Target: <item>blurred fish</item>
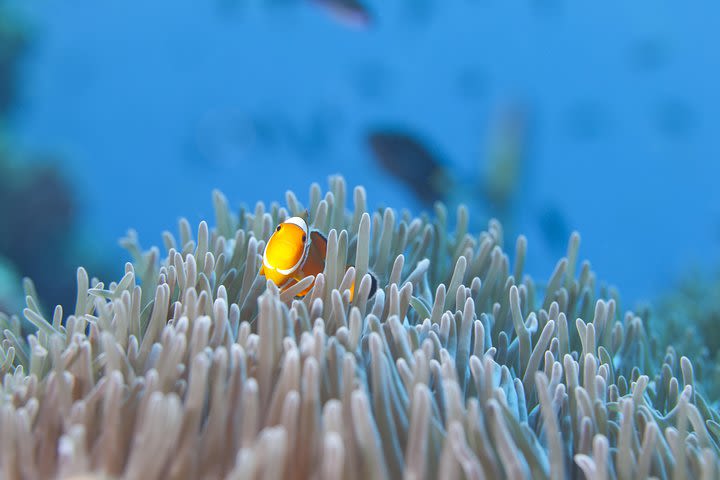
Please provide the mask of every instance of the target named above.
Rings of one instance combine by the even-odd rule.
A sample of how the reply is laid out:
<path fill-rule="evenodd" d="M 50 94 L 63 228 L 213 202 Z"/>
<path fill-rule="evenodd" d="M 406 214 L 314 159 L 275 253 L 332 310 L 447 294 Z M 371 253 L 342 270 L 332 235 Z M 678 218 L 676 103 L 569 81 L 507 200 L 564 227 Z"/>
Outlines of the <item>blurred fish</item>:
<path fill-rule="evenodd" d="M 339 131 L 344 127 L 345 123 L 342 111 L 332 106 L 321 106 L 313 111 L 308 121 L 286 124 L 284 134 L 290 148 L 308 161 L 317 160 L 331 148 L 333 141 L 338 135 Z"/>
<path fill-rule="evenodd" d="M 669 56 L 669 47 L 667 41 L 655 36 L 654 38 L 646 38 L 638 41 L 630 47 L 629 56 L 629 60 L 632 68 L 638 71 L 644 71 L 649 72 L 658 70 L 665 66 L 668 62 Z"/>
<path fill-rule="evenodd" d="M 608 133 L 611 126 L 611 121 L 607 112 L 600 103 L 586 100 L 578 102 L 569 108 L 566 115 L 566 119 L 568 134 L 574 139 L 578 141 L 594 141 Z"/>
<path fill-rule="evenodd" d="M 275 112 L 262 112 L 252 116 L 252 125 L 257 145 L 261 148 L 266 149 L 272 149 L 279 148 L 283 142 L 283 131 L 290 121 L 283 113 Z"/>
<path fill-rule="evenodd" d="M 497 211 L 503 212 L 507 211 L 519 188 L 520 184 L 523 159 L 526 153 L 527 141 L 526 114 L 523 108 L 515 105 L 502 111 L 494 125 L 494 130 L 491 134 L 490 148 L 486 165 L 482 189 L 487 200 Z"/>
<path fill-rule="evenodd" d="M 366 137 L 368 144 L 380 166 L 394 177 L 408 186 L 420 200 L 427 204 L 431 204 L 444 198 L 451 188 L 451 180 L 445 165 L 431 149 L 420 141 L 415 135 L 403 130 L 388 128 L 379 128 L 370 130 Z"/>
<path fill-rule="evenodd" d="M 61 161 L 50 156 L 36 155 L 22 160 L 33 166 L 21 166 L 7 158 L 0 151 L 0 257 L 4 257 L 14 268 L 19 276 L 32 278 L 38 290 L 51 305 L 64 304 L 74 295 L 75 286 L 67 274 L 75 269 L 68 265 L 70 261 L 68 253 L 71 248 L 76 216 L 76 191 L 61 172 Z"/>
<path fill-rule="evenodd" d="M 341 23 L 351 27 L 363 29 L 370 27 L 374 20 L 370 10 L 362 3 L 358 0 L 308 0 L 322 8 L 338 21 Z"/>
<path fill-rule="evenodd" d="M 659 104 L 656 108 L 655 113 L 655 121 L 657 129 L 667 138 L 675 140 L 687 137 L 697 126 L 698 121 L 696 113 L 690 105 L 681 99 L 667 99 Z"/>
<path fill-rule="evenodd" d="M 483 210 L 488 209 L 490 214 L 508 222 L 512 203 L 520 188 L 523 163 L 527 148 L 527 122 L 524 108 L 514 105 L 503 110 L 494 124 L 494 131 L 490 133 L 488 154 L 482 157 L 481 171 L 463 172 L 450 166 L 431 148 L 426 145 L 416 136 L 402 129 L 372 129 L 367 136 L 367 141 L 379 165 L 394 177 L 409 186 L 417 197 L 427 205 L 439 200 L 447 202 L 461 201 L 465 203 L 481 202 Z"/>
<path fill-rule="evenodd" d="M 556 205 L 549 204 L 544 206 L 538 213 L 537 219 L 540 232 L 545 243 L 552 252 L 561 254 L 565 247 L 571 232 L 566 218 L 562 210 Z"/>
<path fill-rule="evenodd" d="M 333 105 L 318 105 L 306 116 L 295 118 L 290 117 L 288 113 L 269 109 L 257 112 L 249 112 L 236 108 L 219 108 L 206 111 L 192 127 L 187 143 L 186 157 L 188 162 L 196 164 L 202 168 L 209 166 L 225 169 L 237 168 L 249 158 L 267 154 L 281 154 L 289 151 L 310 160 L 318 159 L 332 147 L 333 141 L 346 124 L 343 112 Z"/>

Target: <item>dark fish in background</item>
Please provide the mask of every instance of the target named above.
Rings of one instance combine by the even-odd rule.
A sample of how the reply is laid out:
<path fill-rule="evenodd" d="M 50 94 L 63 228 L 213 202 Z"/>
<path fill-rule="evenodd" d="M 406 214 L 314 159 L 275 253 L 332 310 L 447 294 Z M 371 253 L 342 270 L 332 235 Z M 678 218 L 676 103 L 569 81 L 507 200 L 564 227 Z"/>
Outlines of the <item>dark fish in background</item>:
<path fill-rule="evenodd" d="M 655 113 L 655 124 L 660 133 L 666 138 L 676 140 L 686 138 L 697 127 L 698 119 L 696 113 L 692 107 L 684 101 L 679 99 L 667 99 L 659 104 L 656 108 Z"/>
<path fill-rule="evenodd" d="M 631 46 L 629 52 L 629 61 L 632 68 L 637 71 L 651 72 L 659 70 L 668 63 L 669 55 L 669 44 L 661 38 L 657 37 L 641 39 Z"/>
<path fill-rule="evenodd" d="M 26 276 L 32 279 L 43 302 L 40 308 L 61 304 L 68 308 L 75 303 L 76 290 L 75 271 L 78 264 L 85 264 L 93 276 L 107 272 L 107 268 L 90 257 L 98 239 L 94 237 L 87 240 L 88 245 L 81 244 L 85 236 L 77 235 L 78 202 L 76 198 L 77 189 L 73 187 L 62 168 L 62 160 L 51 154 L 28 154 L 16 152 L 6 127 L 22 85 L 19 81 L 19 67 L 27 53 L 27 46 L 32 44 L 32 30 L 4 6 L 8 3 L 0 1 L 0 310 L 10 314 L 19 313 L 24 301 L 20 278 Z M 22 326 L 28 334 L 29 323 Z"/>
<path fill-rule="evenodd" d="M 565 248 L 571 232 L 568 222 L 562 210 L 556 205 L 550 204 L 544 206 L 538 213 L 537 218 L 538 226 L 544 242 L 552 252 L 561 254 Z"/>
<path fill-rule="evenodd" d="M 0 148 L 0 265 L 0 269 L 13 272 L 15 277 L 30 277 L 34 283 L 45 307 L 51 307 L 58 304 L 68 307 L 74 305 L 77 286 L 74 273 L 78 264 L 84 264 L 91 275 L 100 278 L 112 278 L 111 270 L 105 263 L 106 259 L 98 257 L 97 239 L 78 235 L 79 219 L 77 192 L 63 172 L 61 160 L 51 155 L 41 154 L 20 157 L 21 162 Z M 17 302 L 3 300 L 4 308 L 18 308 Z M 19 313 L 12 310 L 5 313 Z"/>
<path fill-rule="evenodd" d="M 609 132 L 612 123 L 605 108 L 598 102 L 586 100 L 578 102 L 569 108 L 566 115 L 567 130 L 569 135 L 575 140 L 583 142 L 592 141 L 596 140 Z"/>
<path fill-rule="evenodd" d="M 450 179 L 444 163 L 439 158 L 437 154 L 428 146 L 422 143 L 417 136 L 404 130 L 388 128 L 371 129 L 366 136 L 367 142 L 379 165 L 387 172 L 410 188 L 420 200 L 427 204 L 443 199 L 450 189 Z"/>
<path fill-rule="evenodd" d="M 69 304 L 75 288 L 71 273 L 73 269 L 70 265 L 66 256 L 76 215 L 76 206 L 72 188 L 61 173 L 56 165 L 39 163 L 30 167 L 21 167 L 12 162 L 0 152 L 0 256 L 12 265 L 19 276 L 32 278 L 43 298 L 53 305 L 58 303 Z"/>
<path fill-rule="evenodd" d="M 375 22 L 370 11 L 364 4 L 357 0 L 308 0 L 321 7 L 339 22 L 351 27 L 363 29 L 370 27 Z"/>
<path fill-rule="evenodd" d="M 287 113 L 268 109 L 257 112 L 248 112 L 238 108 L 220 108 L 206 111 L 193 126 L 188 140 L 186 154 L 187 161 L 201 168 L 209 166 L 213 168 L 232 169 L 237 168 L 249 159 L 261 155 L 284 153 L 288 151 L 299 155 L 309 161 L 323 157 L 332 146 L 334 139 L 345 126 L 345 119 L 342 111 L 331 105 L 317 105 L 308 117 L 292 118 Z"/>
<path fill-rule="evenodd" d="M 342 111 L 330 106 L 320 106 L 313 112 L 308 120 L 298 123 L 289 123 L 286 127 L 285 135 L 290 148 L 308 161 L 319 158 L 327 153 L 332 148 L 333 140 L 344 127 L 345 121 Z"/>
<path fill-rule="evenodd" d="M 407 185 L 421 201 L 428 205 L 439 200 L 452 203 L 457 200 L 466 203 L 480 202 L 490 215 L 503 220 L 512 214 L 512 204 L 520 189 L 524 158 L 527 153 L 527 117 L 525 109 L 518 104 L 503 109 L 494 121 L 487 154 L 480 157 L 480 171 L 463 172 L 449 165 L 444 158 L 418 136 L 401 128 L 374 128 L 367 133 L 367 141 L 379 165 L 387 172 Z"/>

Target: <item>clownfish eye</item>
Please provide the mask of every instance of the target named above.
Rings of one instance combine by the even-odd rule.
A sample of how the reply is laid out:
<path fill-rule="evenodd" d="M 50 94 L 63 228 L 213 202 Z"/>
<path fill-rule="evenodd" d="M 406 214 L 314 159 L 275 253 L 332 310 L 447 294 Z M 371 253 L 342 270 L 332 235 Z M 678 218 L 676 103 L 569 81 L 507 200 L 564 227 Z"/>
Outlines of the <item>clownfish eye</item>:
<path fill-rule="evenodd" d="M 302 238 L 302 242 L 305 242 L 306 240 L 306 235 L 303 234 Z"/>
<path fill-rule="evenodd" d="M 279 225 L 276 227 L 276 231 L 280 231 L 281 229 L 281 225 Z"/>

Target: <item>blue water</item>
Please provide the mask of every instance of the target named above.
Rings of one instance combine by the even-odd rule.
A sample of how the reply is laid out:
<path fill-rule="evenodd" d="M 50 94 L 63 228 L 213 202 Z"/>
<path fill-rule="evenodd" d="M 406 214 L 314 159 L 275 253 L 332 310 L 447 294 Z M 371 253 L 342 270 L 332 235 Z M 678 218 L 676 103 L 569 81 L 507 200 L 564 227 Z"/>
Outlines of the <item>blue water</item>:
<path fill-rule="evenodd" d="M 664 1 L 464 0 L 368 1 L 378 16 L 377 26 L 365 32 L 346 28 L 307 2 L 216 1 L 156 0 L 151 2 L 78 0 L 65 2 L 12 1 L 35 28 L 35 46 L 23 69 L 22 98 L 12 127 L 21 148 L 59 151 L 81 199 L 84 237 L 103 256 L 124 258 L 115 241 L 130 227 L 137 229 L 144 244 L 160 244 L 161 230 L 174 229 L 178 218 L 185 215 L 194 223 L 212 214 L 210 190 L 220 187 L 234 204 L 283 199 L 288 188 L 306 200 L 308 184 L 340 171 L 351 185 L 364 184 L 371 206 L 381 204 L 419 211 L 421 207 L 409 191 L 377 167 L 363 141 L 363 131 L 376 124 L 407 125 L 437 145 L 457 173 L 481 170 L 493 121 L 506 105 L 520 102 L 529 110 L 530 137 L 515 217 L 516 228 L 529 236 L 531 275 L 546 279 L 559 255 L 537 224 L 542 209 L 554 209 L 562 223 L 582 233 L 582 257 L 591 260 L 599 278 L 617 286 L 629 304 L 665 290 L 690 266 L 710 267 L 720 262 L 720 194 L 715 187 L 719 176 L 720 57 L 714 50 L 720 42 L 720 4 L 708 0 L 689 5 Z M 413 1 L 427 10 L 409 9 Z"/>

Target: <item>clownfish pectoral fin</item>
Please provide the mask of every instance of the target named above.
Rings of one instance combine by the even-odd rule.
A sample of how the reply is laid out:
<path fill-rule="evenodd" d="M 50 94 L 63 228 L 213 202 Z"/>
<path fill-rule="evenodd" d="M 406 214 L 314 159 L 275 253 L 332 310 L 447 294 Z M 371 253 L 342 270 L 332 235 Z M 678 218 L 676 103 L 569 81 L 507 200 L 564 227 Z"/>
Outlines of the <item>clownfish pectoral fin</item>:
<path fill-rule="evenodd" d="M 265 269 L 264 265 L 261 265 L 259 272 L 259 275 L 265 276 Z"/>
<path fill-rule="evenodd" d="M 300 281 L 306 277 L 307 275 L 303 274 L 305 273 L 299 269 L 296 269 L 291 275 L 291 277 L 296 283 Z"/>
<path fill-rule="evenodd" d="M 281 292 L 282 292 L 294 286 L 309 276 L 301 272 L 295 272 L 289 279 L 286 284 L 283 285 Z M 302 291 L 295 294 L 295 298 L 302 298 L 313 288 L 314 284 L 314 276 L 312 282 Z"/>
<path fill-rule="evenodd" d="M 281 286 L 280 290 L 281 292 L 286 290 L 296 284 L 298 281 L 297 279 L 293 277 L 294 278 L 290 278 Z"/>
<path fill-rule="evenodd" d="M 304 290 L 300 292 L 296 295 L 296 298 L 302 298 L 306 296 L 312 289 L 314 286 L 314 280 L 313 283 Z"/>

